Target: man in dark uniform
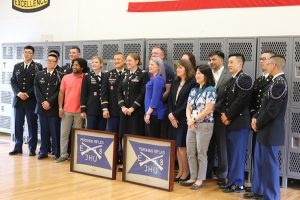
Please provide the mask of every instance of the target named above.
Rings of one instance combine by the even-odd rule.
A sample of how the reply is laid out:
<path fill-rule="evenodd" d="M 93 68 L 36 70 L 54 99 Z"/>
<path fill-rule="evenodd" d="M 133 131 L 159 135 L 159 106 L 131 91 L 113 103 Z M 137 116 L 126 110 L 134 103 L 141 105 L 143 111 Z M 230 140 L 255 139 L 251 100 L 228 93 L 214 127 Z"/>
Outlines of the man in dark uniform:
<path fill-rule="evenodd" d="M 118 101 L 117 97 L 118 93 L 118 88 L 124 77 L 124 72 L 128 70 L 126 69 L 125 68 L 125 57 L 122 52 L 119 52 L 115 53 L 113 61 L 115 67 L 116 68 L 105 74 L 103 82 L 102 87 L 102 98 L 101 96 L 102 101 L 103 117 L 108 119 L 108 131 L 119 133 L 120 113 L 120 109 L 118 105 Z M 119 138 L 118 157 L 118 164 L 122 164 L 123 157 L 122 150 L 122 138 Z"/>
<path fill-rule="evenodd" d="M 33 61 L 34 49 L 32 46 L 24 46 L 24 62 L 19 63 L 14 66 L 11 82 L 12 89 L 15 95 L 14 98 L 13 105 L 15 109 L 15 146 L 13 151 L 9 152 L 9 156 L 10 155 L 22 154 L 23 134 L 24 119 L 26 115 L 28 127 L 29 137 L 29 146 L 30 156 L 36 156 L 37 136 L 37 117 L 34 111 L 36 105 L 36 101 L 34 93 L 34 79 L 36 72 L 42 70 L 42 65 Z"/>
<path fill-rule="evenodd" d="M 229 55 L 228 61 L 228 72 L 233 76 L 227 83 L 225 89 L 225 94 L 224 99 L 222 103 L 223 107 L 223 111 L 221 114 L 221 120 L 226 126 L 226 137 L 228 157 L 228 179 L 227 186 L 223 185 L 224 189 L 224 192 L 238 192 L 244 189 L 244 173 L 245 165 L 244 163 L 245 159 L 248 140 L 248 136 L 250 128 L 250 120 L 249 105 L 252 92 L 252 87 L 253 85 L 251 77 L 243 72 L 243 67 L 245 60 L 244 55 L 237 53 Z"/>
<path fill-rule="evenodd" d="M 61 68 L 58 64 L 60 57 L 60 53 L 56 50 L 50 50 L 48 53 L 48 55 L 52 54 L 56 55 L 58 59 L 57 64 L 55 68 L 56 70 L 60 72 L 62 68 L 62 66 Z"/>
<path fill-rule="evenodd" d="M 58 96 L 60 85 L 61 80 L 61 76 L 56 68 L 57 64 L 58 58 L 55 54 L 49 54 L 47 58 L 47 68 L 42 71 L 38 72 L 35 77 L 34 84 L 34 89 L 36 97 L 37 103 L 37 112 L 39 117 L 41 132 L 41 145 L 39 154 L 38 159 L 43 159 L 48 157 L 48 151 L 50 147 L 50 137 L 51 135 L 53 148 L 52 149 L 55 156 L 57 159 L 60 155 L 59 149 L 60 145 L 60 121 L 58 113 Z"/>
<path fill-rule="evenodd" d="M 288 85 L 283 72 L 285 65 L 285 58 L 280 55 L 274 55 L 269 60 L 266 72 L 273 77 L 272 82 L 268 90 L 264 95 L 264 98 L 261 107 L 257 113 L 253 116 L 251 125 L 253 130 L 257 132 L 257 136 L 254 157 L 252 192 L 244 195 L 245 198 L 250 199 L 280 200 L 279 165 L 278 156 L 279 150 L 279 146 L 284 145 L 285 135 L 285 115 L 288 98 Z"/>
<path fill-rule="evenodd" d="M 69 53 L 69 58 L 71 63 L 67 63 L 63 66 L 61 68 L 61 73 L 64 75 L 72 73 L 72 68 L 71 64 L 72 62 L 75 58 L 79 58 L 81 53 L 81 51 L 79 47 L 78 46 L 74 46 L 70 48 Z"/>
<path fill-rule="evenodd" d="M 262 101 L 264 94 L 268 89 L 271 83 L 272 78 L 273 77 L 266 72 L 268 62 L 271 56 L 275 55 L 276 54 L 272 51 L 264 51 L 261 53 L 260 60 L 260 67 L 262 71 L 262 75 L 257 78 L 254 82 L 253 91 L 250 106 L 250 115 L 251 117 L 260 109 Z M 253 163 L 254 152 L 256 140 L 256 136 L 255 132 L 253 132 L 252 137 L 252 154 L 251 158 L 252 162 L 250 163 Z M 251 188 L 247 187 L 249 188 L 246 188 L 246 191 L 251 191 Z M 254 164 L 252 164 L 251 169 L 253 165 Z"/>
<path fill-rule="evenodd" d="M 224 66 L 224 53 L 220 51 L 212 51 L 209 55 L 210 66 L 213 74 L 216 85 L 217 97 L 214 109 L 214 128 L 212 138 L 209 145 L 208 154 L 208 167 L 207 174 L 208 178 L 212 176 L 214 163 L 215 159 L 215 148 L 217 151 L 218 163 L 216 173 L 218 180 L 218 185 L 222 185 L 226 184 L 227 173 L 228 169 L 227 158 L 226 136 L 225 133 L 226 129 L 224 124 L 221 121 L 221 115 L 222 101 L 224 97 L 224 92 L 227 81 L 231 78 L 230 74 Z"/>

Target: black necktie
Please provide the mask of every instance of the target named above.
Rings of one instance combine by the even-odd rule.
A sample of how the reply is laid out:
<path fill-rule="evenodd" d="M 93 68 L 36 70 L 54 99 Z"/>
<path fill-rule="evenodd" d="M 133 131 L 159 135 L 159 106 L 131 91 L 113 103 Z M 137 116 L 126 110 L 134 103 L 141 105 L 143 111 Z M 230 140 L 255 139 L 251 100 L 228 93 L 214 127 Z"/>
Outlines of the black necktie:
<path fill-rule="evenodd" d="M 28 65 L 25 65 L 24 71 L 25 69 L 25 72 L 28 68 Z"/>
<path fill-rule="evenodd" d="M 51 75 L 51 73 L 49 72 L 47 74 L 49 78 Z"/>
<path fill-rule="evenodd" d="M 121 71 L 118 72 L 120 77 L 122 75 L 122 71 Z"/>
<path fill-rule="evenodd" d="M 95 76 L 97 77 L 100 82 L 101 80 L 101 76 L 99 75 Z"/>

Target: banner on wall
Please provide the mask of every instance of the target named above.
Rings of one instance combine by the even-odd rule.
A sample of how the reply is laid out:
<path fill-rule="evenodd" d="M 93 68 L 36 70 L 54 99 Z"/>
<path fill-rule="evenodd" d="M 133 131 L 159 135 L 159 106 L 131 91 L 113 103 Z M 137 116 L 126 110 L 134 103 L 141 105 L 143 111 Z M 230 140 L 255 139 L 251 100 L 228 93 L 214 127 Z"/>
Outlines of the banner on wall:
<path fill-rule="evenodd" d="M 40 11 L 46 8 L 50 5 L 50 0 L 12 0 L 12 8 L 15 10 L 26 13 L 30 13 Z"/>
<path fill-rule="evenodd" d="M 228 8 L 241 8 L 262 7 L 266 7 L 287 6 L 291 6 L 300 5 L 300 0 L 271 0 L 267 1 L 255 0 L 173 0 L 159 1 L 144 0 L 137 2 L 129 2 L 128 7 L 128 12 L 151 12 L 174 11 L 183 11 L 192 10 L 205 9 Z"/>

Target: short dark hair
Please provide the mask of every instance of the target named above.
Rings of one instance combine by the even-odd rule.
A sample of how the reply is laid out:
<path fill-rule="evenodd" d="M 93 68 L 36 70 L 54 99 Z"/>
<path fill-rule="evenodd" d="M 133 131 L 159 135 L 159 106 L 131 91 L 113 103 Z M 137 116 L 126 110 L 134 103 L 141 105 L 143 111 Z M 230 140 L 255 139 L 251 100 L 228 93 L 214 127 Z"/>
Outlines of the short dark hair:
<path fill-rule="evenodd" d="M 242 62 L 244 66 L 245 60 L 245 58 L 243 54 L 239 53 L 232 53 L 234 54 L 230 54 L 228 57 L 228 58 L 232 57 L 236 57 L 242 61 Z"/>
<path fill-rule="evenodd" d="M 189 58 L 189 60 L 195 69 L 196 66 L 196 61 L 195 57 L 192 53 L 188 52 L 185 52 L 181 55 L 180 59 L 184 56 L 182 55 L 187 55 Z"/>
<path fill-rule="evenodd" d="M 35 50 L 33 46 L 29 45 L 28 45 L 24 47 L 24 50 L 27 49 L 33 50 L 32 51 L 34 55 Z"/>
<path fill-rule="evenodd" d="M 47 55 L 54 54 L 58 57 L 60 57 L 60 53 L 56 50 L 51 50 L 47 53 L 49 54 Z"/>
<path fill-rule="evenodd" d="M 271 50 L 265 50 L 260 53 L 262 54 L 267 53 L 272 55 L 273 56 L 277 54 L 273 51 Z"/>
<path fill-rule="evenodd" d="M 225 56 L 223 52 L 218 50 L 214 51 L 212 51 L 209 55 L 209 57 L 215 56 L 216 55 L 224 60 Z"/>
<path fill-rule="evenodd" d="M 74 63 L 74 62 L 78 62 L 79 66 L 83 69 L 83 73 L 86 73 L 87 72 L 88 64 L 87 66 L 87 61 L 85 59 L 81 58 L 74 58 L 76 59 L 72 60 L 72 67 Z"/>
<path fill-rule="evenodd" d="M 79 47 L 77 46 L 73 46 L 69 49 L 76 49 L 80 54 L 81 51 Z"/>
<path fill-rule="evenodd" d="M 56 58 L 56 61 L 58 61 L 58 56 L 56 54 L 52 53 L 50 53 L 50 55 L 49 53 L 47 57 L 52 57 Z"/>
<path fill-rule="evenodd" d="M 275 58 L 279 58 L 284 60 L 285 62 L 286 60 L 284 56 L 279 54 L 276 54 L 272 56 L 271 55 L 270 59 Z"/>
<path fill-rule="evenodd" d="M 205 83 L 203 87 L 205 88 L 206 87 L 213 86 L 213 87 L 215 86 L 215 82 L 213 74 L 211 69 L 209 65 L 205 64 L 202 64 L 198 66 L 197 67 L 196 69 L 200 71 L 205 77 L 206 79 Z"/>
<path fill-rule="evenodd" d="M 126 58 L 124 54 L 122 52 L 118 51 L 114 54 L 114 56 L 119 55 L 121 55 L 124 59 L 125 61 Z"/>
<path fill-rule="evenodd" d="M 164 48 L 158 45 L 156 47 L 155 45 L 152 49 L 152 50 L 155 49 L 160 49 L 165 55 L 165 51 Z"/>

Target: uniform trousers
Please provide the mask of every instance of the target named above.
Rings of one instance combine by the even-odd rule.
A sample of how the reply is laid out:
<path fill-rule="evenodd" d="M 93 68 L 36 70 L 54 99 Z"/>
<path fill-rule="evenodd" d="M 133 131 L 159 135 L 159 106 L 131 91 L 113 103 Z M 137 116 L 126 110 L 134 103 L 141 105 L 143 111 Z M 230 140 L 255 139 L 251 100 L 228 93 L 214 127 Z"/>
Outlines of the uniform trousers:
<path fill-rule="evenodd" d="M 60 156 L 60 120 L 59 116 L 55 116 L 49 117 L 45 115 L 41 114 L 39 114 L 38 117 L 40 122 L 41 132 L 41 139 L 40 154 L 43 155 L 48 155 L 48 151 L 52 143 L 52 145 L 52 150 L 55 156 L 58 157 Z M 52 142 L 51 144 L 50 142 L 50 137 L 51 135 Z"/>
<path fill-rule="evenodd" d="M 122 137 L 120 137 L 119 131 L 120 117 L 116 116 L 110 116 L 110 118 L 108 120 L 108 131 L 117 133 L 118 135 L 118 164 L 122 164 L 123 162 L 123 148 Z"/>
<path fill-rule="evenodd" d="M 37 116 L 34 112 L 34 108 L 30 109 L 26 108 L 21 107 L 23 106 L 18 106 L 15 110 L 15 145 L 14 150 L 17 151 L 22 151 L 24 126 L 25 118 L 26 115 L 27 123 L 28 127 L 29 139 L 28 143 L 30 152 L 34 152 L 36 151 L 37 143 Z"/>
<path fill-rule="evenodd" d="M 252 188 L 252 192 L 261 195 L 263 195 L 265 200 L 280 200 L 280 193 L 279 162 L 278 160 L 279 146 L 264 145 L 257 140 L 256 142 L 254 155 L 253 172 Z"/>
<path fill-rule="evenodd" d="M 107 121 L 104 117 L 103 119 L 102 113 L 101 115 L 87 115 L 87 123 L 86 128 L 96 130 L 105 131 L 106 129 L 106 125 Z"/>
<path fill-rule="evenodd" d="M 242 129 L 234 131 L 226 131 L 227 152 L 228 154 L 228 181 L 227 185 L 229 186 L 233 184 L 234 184 L 240 187 L 245 185 L 244 184 L 244 180 L 245 162 L 247 147 L 248 142 L 249 128 L 244 128 L 246 129 Z"/>

